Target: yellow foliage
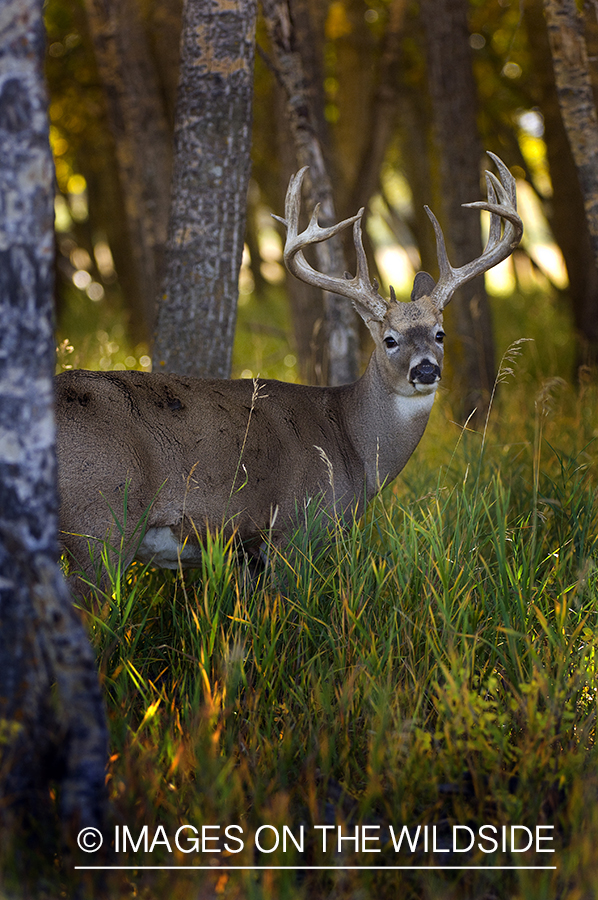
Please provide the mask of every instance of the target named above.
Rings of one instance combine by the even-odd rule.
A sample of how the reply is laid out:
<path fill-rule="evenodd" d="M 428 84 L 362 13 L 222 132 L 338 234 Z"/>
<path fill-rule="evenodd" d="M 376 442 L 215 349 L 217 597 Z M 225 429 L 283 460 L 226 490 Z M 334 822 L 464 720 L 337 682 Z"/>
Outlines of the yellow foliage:
<path fill-rule="evenodd" d="M 533 173 L 535 181 L 538 187 L 545 196 L 552 196 L 552 185 L 549 172 L 546 153 L 546 145 L 543 139 L 526 133 L 522 129 L 519 134 L 519 142 L 521 150 L 527 163 Z"/>
<path fill-rule="evenodd" d="M 69 193 L 76 194 L 80 194 L 84 192 L 87 186 L 86 180 L 83 175 L 77 173 L 70 176 L 68 180 L 68 189 Z"/>
<path fill-rule="evenodd" d="M 0 745 L 9 745 L 13 743 L 23 730 L 23 724 L 13 719 L 0 718 Z"/>
<path fill-rule="evenodd" d="M 347 16 L 344 4 L 341 0 L 335 0 L 330 7 L 325 27 L 325 31 L 327 39 L 334 40 L 350 34 L 352 30 L 350 22 Z"/>

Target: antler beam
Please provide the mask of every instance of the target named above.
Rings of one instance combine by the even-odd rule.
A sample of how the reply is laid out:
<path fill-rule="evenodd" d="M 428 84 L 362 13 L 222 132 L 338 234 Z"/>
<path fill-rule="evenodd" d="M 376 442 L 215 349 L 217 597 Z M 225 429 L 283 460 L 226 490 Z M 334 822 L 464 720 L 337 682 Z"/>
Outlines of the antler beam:
<path fill-rule="evenodd" d="M 516 208 L 516 182 L 507 167 L 498 156 L 488 151 L 489 155 L 495 163 L 500 173 L 500 180 L 490 172 L 485 173 L 487 186 L 488 200 L 462 204 L 466 207 L 485 210 L 491 213 L 491 220 L 488 240 L 483 253 L 479 258 L 459 268 L 452 267 L 448 259 L 442 230 L 435 216 L 426 205 L 425 210 L 431 220 L 435 231 L 440 275 L 437 283 L 430 296 L 439 309 L 443 309 L 450 300 L 457 289 L 476 276 L 482 274 L 508 257 L 519 243 L 523 233 L 523 225 Z M 505 221 L 504 230 L 501 238 L 501 220 Z"/>
<path fill-rule="evenodd" d="M 348 298 L 354 303 L 371 310 L 375 317 L 382 317 L 386 313 L 387 304 L 379 294 L 376 285 L 371 282 L 362 240 L 361 221 L 364 211 L 363 207 L 353 216 L 329 227 L 322 227 L 318 224 L 319 204 L 315 207 L 309 224 L 303 232 L 299 233 L 299 217 L 301 201 L 301 187 L 308 166 L 304 166 L 296 175 L 291 177 L 285 200 L 285 218 L 272 216 L 286 226 L 287 234 L 284 251 L 284 260 L 289 271 L 298 278 L 307 283 Z M 337 234 L 350 225 L 353 225 L 353 237 L 356 255 L 357 269 L 355 277 L 336 277 L 316 271 L 306 260 L 303 251 L 309 245 L 323 241 Z"/>

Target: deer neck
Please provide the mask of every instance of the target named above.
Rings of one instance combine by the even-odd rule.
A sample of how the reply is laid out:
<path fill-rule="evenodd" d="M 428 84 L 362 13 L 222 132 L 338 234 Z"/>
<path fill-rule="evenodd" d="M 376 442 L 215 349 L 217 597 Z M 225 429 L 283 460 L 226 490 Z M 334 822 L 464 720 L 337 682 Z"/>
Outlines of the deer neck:
<path fill-rule="evenodd" d="M 368 500 L 385 484 L 391 482 L 399 473 L 408 461 L 424 432 L 434 400 L 434 393 L 405 396 L 394 391 L 386 381 L 374 353 L 363 376 L 349 388 L 345 410 L 345 418 L 348 430 L 354 446 L 362 460 L 366 476 L 367 496 Z"/>

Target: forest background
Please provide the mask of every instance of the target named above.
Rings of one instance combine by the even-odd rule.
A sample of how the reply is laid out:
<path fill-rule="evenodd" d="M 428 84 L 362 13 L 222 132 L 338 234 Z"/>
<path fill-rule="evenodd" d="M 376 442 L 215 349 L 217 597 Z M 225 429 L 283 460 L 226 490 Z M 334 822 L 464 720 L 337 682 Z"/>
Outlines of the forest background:
<path fill-rule="evenodd" d="M 423 208 L 427 202 L 439 214 L 457 265 L 480 254 L 478 220 L 459 205 L 479 195 L 482 148 L 498 153 L 522 182 L 520 196 L 528 229 L 523 246 L 501 278 L 503 295 L 514 285 L 537 286 L 557 316 L 562 315 L 563 346 L 557 374 L 575 380 L 579 366 L 594 366 L 598 341 L 595 262 L 579 179 L 557 98 L 549 38 L 541 3 L 436 3 L 432 8 L 398 1 L 373 5 L 357 2 L 298 3 L 285 12 L 293 33 L 277 44 L 277 24 L 284 20 L 285 4 L 265 4 L 267 15 L 258 18 L 250 182 L 234 372 L 318 383 L 337 381 L 330 355 L 331 318 L 319 293 L 284 275 L 280 238 L 268 214 L 283 210 L 286 185 L 298 162 L 313 161 L 304 134 L 322 151 L 324 172 L 314 175 L 319 200 L 332 196 L 340 219 L 365 206 L 370 257 L 384 287 L 392 280 L 401 297 L 408 296 L 414 271 L 436 267 L 433 233 Z M 62 362 L 101 368 L 140 365 L 148 369 L 167 238 L 181 23 L 181 3 L 109 4 L 47 4 L 51 137 L 56 162 L 59 328 L 64 348 L 75 346 L 75 356 Z M 499 302 L 492 323 L 483 283 L 479 280 L 446 311 L 453 340 L 447 380 L 455 403 L 468 412 L 492 389 L 504 337 L 497 352 L 494 332 L 506 326 L 507 340 L 522 333 Z M 214 338 L 204 300 L 207 341 L 195 337 L 189 374 L 230 374 L 230 350 L 222 365 L 212 359 Z M 357 377 L 369 350 L 364 333 L 350 339 L 349 358 L 338 381 Z M 586 5 L 587 79 L 596 82 L 596 19 L 593 5 Z M 217 146 L 194 147 L 208 170 Z M 228 157 L 230 171 L 240 167 L 246 144 Z M 234 325 L 236 285 L 226 314 Z M 195 189 L 218 193 L 213 182 Z M 226 127 L 215 120 L 211 132 Z M 225 334 L 230 346 L 234 327 Z M 222 121 L 228 109 L 220 102 Z M 353 318 L 347 331 L 358 329 Z"/>
<path fill-rule="evenodd" d="M 366 206 L 366 241 L 371 268 L 405 300 L 417 269 L 437 270 L 426 203 L 438 212 L 456 265 L 480 255 L 480 218 L 459 204 L 482 197 L 483 147 L 500 155 L 516 177 L 526 237 L 510 261 L 457 296 L 447 311 L 448 356 L 442 390 L 416 461 L 326 559 L 308 542 L 287 596 L 263 585 L 248 595 L 225 545 L 209 546 L 199 581 L 131 569 L 125 578 L 116 570 L 101 614 L 87 619 L 99 666 L 110 731 L 109 820 L 132 828 L 239 822 L 253 835 L 260 825 L 435 823 L 445 840 L 453 823 L 550 825 L 558 848 L 555 870 L 493 871 L 299 873 L 299 869 L 253 875 L 225 871 L 188 876 L 144 873 L 145 854 L 130 855 L 138 867 L 103 884 L 77 875 L 77 889 L 83 894 L 217 896 L 437 896 L 440 889 L 466 896 L 596 896 L 595 650 L 596 634 L 596 366 L 598 351 L 598 279 L 594 201 L 598 27 L 596 4 L 502 0 L 346 0 L 187 4 L 187 42 L 181 3 L 164 0 L 49 0 L 45 7 L 51 145 L 55 164 L 57 368 L 146 369 L 160 365 L 197 374 L 275 377 L 315 383 L 339 383 L 359 375 L 370 348 L 348 309 L 287 278 L 281 263 L 281 237 L 269 214 L 282 212 L 288 175 L 311 162 L 310 200 L 324 199 L 322 216 L 340 219 Z M 186 266 L 172 263 L 176 241 L 168 237 L 174 155 L 192 147 L 176 137 L 194 126 L 207 134 L 200 167 L 189 157 L 184 170 L 217 170 L 224 192 L 251 160 L 247 210 L 232 217 L 246 247 L 237 288 L 233 252 L 214 252 L 212 216 L 231 209 L 231 199 L 200 179 L 180 209 L 201 208 L 206 259 L 193 299 L 198 330 L 160 319 L 160 302 L 180 296 Z M 69 851 L 57 851 L 48 831 L 35 868 L 30 845 L 5 855 L 7 890 L 47 897 L 72 885 Z M 177 88 L 203 53 L 220 75 L 220 97 L 207 80 L 201 121 L 177 99 Z M 250 98 L 234 118 L 223 99 L 234 58 L 253 73 L 253 41 L 243 40 L 257 12 L 257 46 Z M 60 767 L 44 743 L 45 830 L 62 792 Z M 237 41 L 201 30 L 209 17 L 236 13 Z M 310 846 L 309 862 L 339 863 Z M 214 136 L 223 132 L 233 150 L 225 156 Z M 202 856 L 177 854 L 178 863 L 201 864 Z M 258 861 L 285 864 L 289 858 L 275 853 Z M 352 268 L 349 246 L 336 252 Z"/>

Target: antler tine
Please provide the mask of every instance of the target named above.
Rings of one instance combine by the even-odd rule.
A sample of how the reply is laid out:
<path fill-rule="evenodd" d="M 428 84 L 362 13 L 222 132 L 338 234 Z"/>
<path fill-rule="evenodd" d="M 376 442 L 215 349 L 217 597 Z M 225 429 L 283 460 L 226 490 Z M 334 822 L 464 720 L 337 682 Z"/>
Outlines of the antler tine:
<path fill-rule="evenodd" d="M 449 277 L 454 270 L 449 261 L 446 249 L 446 245 L 441 227 L 437 219 L 431 209 L 426 204 L 424 208 L 432 223 L 434 229 L 436 240 L 437 257 L 439 268 L 439 281 Z"/>
<path fill-rule="evenodd" d="M 433 214 L 425 207 L 435 229 L 440 276 L 437 285 L 429 296 L 441 310 L 448 304 L 456 289 L 478 275 L 482 274 L 508 257 L 519 243 L 523 232 L 523 225 L 516 209 L 516 182 L 505 164 L 494 154 L 489 152 L 499 171 L 500 179 L 490 172 L 486 172 L 488 200 L 463 204 L 464 207 L 486 210 L 491 213 L 490 231 L 486 247 L 479 258 L 459 268 L 453 268 L 448 261 L 445 244 L 441 228 Z M 504 228 L 501 238 L 501 221 L 505 221 Z"/>
<path fill-rule="evenodd" d="M 491 151 L 487 151 L 487 155 L 491 158 L 497 167 L 501 177 L 500 185 L 507 191 L 512 205 L 516 208 L 516 182 L 510 171 L 504 162 L 495 154 Z M 489 172 L 488 174 L 495 180 L 498 179 Z"/>
<path fill-rule="evenodd" d="M 272 216 L 286 226 L 287 232 L 284 253 L 285 264 L 291 273 L 307 283 L 349 298 L 355 305 L 359 304 L 371 312 L 373 317 L 381 317 L 387 312 L 387 305 L 371 283 L 361 233 L 361 221 L 364 211 L 363 206 L 357 214 L 329 227 L 322 227 L 318 224 L 319 204 L 315 207 L 308 225 L 304 231 L 299 233 L 299 219 L 302 183 L 308 167 L 306 166 L 290 179 L 285 201 L 285 220 L 277 216 Z M 304 248 L 312 244 L 324 241 L 337 234 L 350 225 L 353 225 L 353 237 L 357 262 L 357 271 L 355 277 L 347 279 L 318 272 L 307 261 L 303 253 Z"/>
<path fill-rule="evenodd" d="M 500 241 L 501 233 L 501 217 L 495 213 L 491 213 L 490 221 L 489 233 L 484 253 L 493 248 Z M 488 201 L 496 206 L 498 199 L 497 190 L 494 184 L 495 178 L 490 172 L 485 172 L 485 177 L 487 188 Z"/>
<path fill-rule="evenodd" d="M 290 177 L 289 183 L 285 198 L 285 218 L 272 214 L 273 218 L 283 224 L 287 229 L 287 234 L 291 236 L 296 236 L 298 232 L 298 227 L 300 206 L 301 188 L 304 177 L 309 167 L 305 165 L 295 174 Z"/>
<path fill-rule="evenodd" d="M 505 220 L 505 230 L 501 243 L 511 246 L 505 257 L 516 247 L 520 240 L 523 232 L 523 225 L 516 209 L 515 180 L 508 172 L 510 184 L 505 185 L 501 182 L 490 172 L 485 172 L 488 185 L 492 184 L 492 193 L 488 191 L 489 201 L 477 201 L 463 205 L 468 208 L 473 208 L 485 210 L 491 213 L 491 231 L 496 229 L 495 223 L 500 223 L 501 218 Z"/>

